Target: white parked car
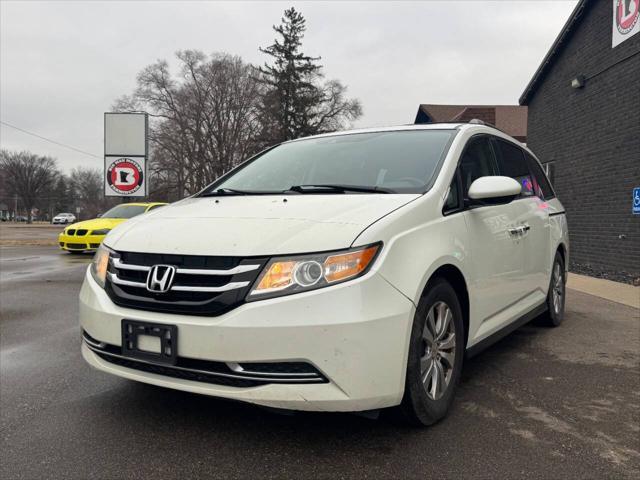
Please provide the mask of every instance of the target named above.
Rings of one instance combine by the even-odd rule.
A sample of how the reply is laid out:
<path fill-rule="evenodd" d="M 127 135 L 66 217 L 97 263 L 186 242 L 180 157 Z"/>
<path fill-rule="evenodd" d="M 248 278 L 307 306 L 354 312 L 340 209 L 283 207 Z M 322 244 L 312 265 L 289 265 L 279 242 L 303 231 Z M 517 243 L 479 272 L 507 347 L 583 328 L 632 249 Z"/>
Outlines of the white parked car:
<path fill-rule="evenodd" d="M 52 224 L 70 224 L 76 222 L 76 216 L 70 213 L 59 213 L 59 214 L 52 218 Z"/>
<path fill-rule="evenodd" d="M 466 355 L 471 355 L 537 316 L 553 327 L 563 320 L 568 239 L 564 210 L 533 154 L 526 147 L 494 128 L 478 124 L 435 124 L 372 129 L 328 134 L 284 143 L 255 156 L 194 196 L 117 226 L 106 238 L 86 276 L 80 295 L 80 321 L 83 331 L 82 356 L 95 368 L 129 379 L 192 392 L 235 399 L 278 408 L 323 411 L 363 411 L 397 406 L 411 422 L 428 425 L 443 417 L 451 403 Z"/>

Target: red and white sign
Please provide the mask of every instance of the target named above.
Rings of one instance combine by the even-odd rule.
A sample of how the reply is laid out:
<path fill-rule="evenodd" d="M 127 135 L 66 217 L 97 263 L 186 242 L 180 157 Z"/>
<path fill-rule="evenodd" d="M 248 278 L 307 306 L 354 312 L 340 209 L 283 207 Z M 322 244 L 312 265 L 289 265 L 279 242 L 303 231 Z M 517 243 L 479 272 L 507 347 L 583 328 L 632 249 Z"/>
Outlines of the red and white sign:
<path fill-rule="evenodd" d="M 612 40 L 612 48 L 618 45 L 639 32 L 640 32 L 640 0 L 613 0 L 613 17 Z"/>
<path fill-rule="evenodd" d="M 106 157 L 107 163 L 107 167 L 105 176 L 106 184 L 106 194 L 115 194 L 119 196 L 145 196 L 145 178 L 144 157 L 134 159 L 123 157 L 118 158 L 110 157 Z"/>

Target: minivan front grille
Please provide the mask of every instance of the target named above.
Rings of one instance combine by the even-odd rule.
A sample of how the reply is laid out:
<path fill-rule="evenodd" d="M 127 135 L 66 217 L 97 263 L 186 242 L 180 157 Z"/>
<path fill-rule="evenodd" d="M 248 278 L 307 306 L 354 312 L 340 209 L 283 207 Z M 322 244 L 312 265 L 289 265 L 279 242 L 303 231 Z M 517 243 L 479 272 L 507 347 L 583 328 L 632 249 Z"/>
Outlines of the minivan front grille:
<path fill-rule="evenodd" d="M 226 312 L 241 304 L 266 262 L 267 258 L 250 258 L 211 256 L 150 254 L 127 252 L 118 252 L 110 257 L 105 290 L 115 304 L 126 307 L 154 311 L 198 315 L 216 316 Z M 177 269 L 170 289 L 163 293 L 152 292 L 147 289 L 147 277 L 153 265 L 170 265 Z"/>

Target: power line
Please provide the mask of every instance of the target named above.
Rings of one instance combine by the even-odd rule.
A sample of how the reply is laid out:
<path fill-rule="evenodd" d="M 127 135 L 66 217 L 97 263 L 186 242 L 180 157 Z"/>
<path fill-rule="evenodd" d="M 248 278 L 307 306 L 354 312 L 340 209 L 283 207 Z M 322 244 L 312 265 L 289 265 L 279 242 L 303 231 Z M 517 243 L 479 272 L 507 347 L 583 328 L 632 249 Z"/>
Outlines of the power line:
<path fill-rule="evenodd" d="M 24 133 L 38 138 L 49 142 L 69 149 L 95 158 L 102 159 L 102 157 L 96 155 L 66 144 L 55 141 L 35 133 L 31 132 L 8 123 L 0 120 L 0 124 L 4 125 Z"/>

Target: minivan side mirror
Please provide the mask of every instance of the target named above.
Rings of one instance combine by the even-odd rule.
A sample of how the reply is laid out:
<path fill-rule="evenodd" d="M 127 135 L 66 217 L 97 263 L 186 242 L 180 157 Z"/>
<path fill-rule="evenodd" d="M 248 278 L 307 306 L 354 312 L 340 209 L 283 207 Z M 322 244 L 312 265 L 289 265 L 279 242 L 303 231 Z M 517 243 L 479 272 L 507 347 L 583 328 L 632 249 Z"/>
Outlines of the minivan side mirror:
<path fill-rule="evenodd" d="M 521 192 L 521 186 L 518 181 L 506 176 L 484 176 L 473 181 L 468 190 L 468 196 L 472 204 L 478 205 L 509 203 Z"/>

